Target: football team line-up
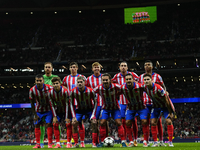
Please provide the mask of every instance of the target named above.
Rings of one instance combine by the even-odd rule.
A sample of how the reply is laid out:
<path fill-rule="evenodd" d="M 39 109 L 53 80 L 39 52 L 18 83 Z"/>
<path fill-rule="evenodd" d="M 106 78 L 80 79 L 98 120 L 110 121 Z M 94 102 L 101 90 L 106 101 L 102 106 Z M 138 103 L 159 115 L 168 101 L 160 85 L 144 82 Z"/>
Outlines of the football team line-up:
<path fill-rule="evenodd" d="M 104 138 L 108 137 L 108 128 L 109 124 L 107 121 L 109 117 L 112 117 L 115 121 L 118 128 L 118 136 L 121 138 L 121 147 L 132 147 L 137 146 L 137 135 L 138 129 L 136 116 L 138 115 L 141 119 L 143 134 L 144 136 L 143 147 L 147 147 L 151 145 L 149 144 L 150 124 L 154 143 L 150 147 L 166 146 L 163 141 L 163 130 L 161 120 L 161 115 L 166 118 L 167 130 L 169 138 L 168 147 L 174 147 L 172 141 L 174 127 L 172 123 L 175 113 L 175 109 L 170 99 L 162 78 L 159 74 L 152 72 L 153 66 L 152 61 L 148 60 L 144 63 L 145 73 L 139 76 L 133 72 L 129 72 L 127 62 L 121 62 L 119 65 L 120 72 L 116 74 L 111 79 L 111 75 L 107 73 L 101 74 L 100 72 L 102 67 L 99 62 L 94 62 L 92 65 L 93 74 L 87 78 L 82 75 L 77 73 L 78 69 L 78 64 L 75 62 L 70 63 L 69 68 L 71 74 L 67 76 L 61 81 L 60 77 L 52 74 L 53 66 L 51 62 L 46 62 L 44 65 L 45 75 L 35 75 L 35 81 L 36 85 L 31 88 L 29 92 L 29 98 L 31 102 L 32 109 L 34 116 L 35 132 L 36 144 L 33 148 L 44 148 L 44 141 L 45 127 L 46 127 L 48 139 L 48 148 L 57 148 L 61 148 L 60 139 L 61 130 L 60 125 L 61 120 L 65 120 L 67 131 L 67 143 L 66 148 L 72 148 L 85 147 L 84 141 L 85 135 L 85 129 L 82 121 L 83 117 L 88 116 L 91 124 L 92 132 L 92 147 L 103 147 Z M 52 147 L 52 138 L 53 132 L 56 142 L 56 146 Z M 74 140 L 74 145 L 71 144 L 72 136 Z M 157 136 L 158 132 L 160 142 L 157 141 Z M 130 142 L 126 143 L 127 137 Z M 78 141 L 79 137 L 80 135 L 80 144 Z"/>

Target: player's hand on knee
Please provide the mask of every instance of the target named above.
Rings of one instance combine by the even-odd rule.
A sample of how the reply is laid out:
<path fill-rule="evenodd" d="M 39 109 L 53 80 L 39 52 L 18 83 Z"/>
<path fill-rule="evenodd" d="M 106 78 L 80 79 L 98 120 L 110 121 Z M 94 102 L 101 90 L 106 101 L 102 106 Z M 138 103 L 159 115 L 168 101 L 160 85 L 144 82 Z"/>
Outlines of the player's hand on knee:
<path fill-rule="evenodd" d="M 57 117 L 55 116 L 53 119 L 53 123 L 57 123 L 58 121 Z"/>

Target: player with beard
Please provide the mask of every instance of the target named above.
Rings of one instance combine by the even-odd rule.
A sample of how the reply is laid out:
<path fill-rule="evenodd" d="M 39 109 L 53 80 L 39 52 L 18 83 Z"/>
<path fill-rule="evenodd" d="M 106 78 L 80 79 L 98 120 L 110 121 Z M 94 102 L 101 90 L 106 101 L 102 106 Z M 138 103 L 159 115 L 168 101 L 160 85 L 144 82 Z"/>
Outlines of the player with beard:
<path fill-rule="evenodd" d="M 164 118 L 165 116 L 167 126 L 167 130 L 169 138 L 169 143 L 168 141 L 169 147 L 174 147 L 173 142 L 172 144 L 173 132 L 174 128 L 172 122 L 175 113 L 175 109 L 165 91 L 159 84 L 154 83 L 151 75 L 150 74 L 146 74 L 143 76 L 144 80 L 145 88 L 144 86 L 145 91 L 151 99 L 153 102 L 151 114 L 151 130 L 154 141 L 154 145 L 153 143 L 152 147 L 157 147 L 159 146 L 157 140 L 157 123 L 161 113 L 162 111 Z"/>
<path fill-rule="evenodd" d="M 50 105 L 53 106 L 52 102 L 49 98 L 48 96 L 50 88 L 51 90 L 52 88 L 53 87 L 47 84 L 44 84 L 44 79 L 42 75 L 38 75 L 35 77 L 35 81 L 36 85 L 31 88 L 29 92 L 29 98 L 31 103 L 31 107 L 34 115 L 35 135 L 36 139 L 36 146 L 32 148 L 41 148 L 40 143 L 40 134 L 41 136 L 40 125 L 41 124 L 43 117 L 47 125 L 48 144 L 48 148 L 52 148 L 52 119 L 53 115 L 55 120 L 56 119 L 56 115 L 55 112 L 54 107 L 50 107 Z M 36 106 L 34 105 L 34 101 L 36 101 Z M 51 110 L 50 108 L 52 108 L 52 112 Z"/>
<path fill-rule="evenodd" d="M 158 84 L 162 86 L 166 92 L 166 88 L 165 86 L 162 78 L 159 74 L 155 73 L 152 71 L 153 67 L 153 63 L 149 60 L 147 60 L 144 65 L 145 73 L 141 74 L 139 78 L 139 83 L 145 84 L 144 83 L 144 75 L 146 74 L 150 74 L 152 76 L 152 80 L 153 82 Z M 148 118 L 150 118 L 150 116 L 152 108 L 153 102 L 149 96 L 144 92 L 144 102 L 147 107 L 148 111 Z M 157 127 L 158 129 L 160 144 L 160 146 L 164 146 L 164 147 L 166 146 L 163 141 L 163 129 L 161 120 L 161 116 L 158 121 Z M 150 119 L 148 119 L 148 124 L 150 124 Z M 149 132 L 148 133 L 149 135 L 150 130 L 148 129 Z M 168 95 L 168 92 L 165 93 Z"/>
<path fill-rule="evenodd" d="M 129 72 L 128 69 L 128 67 L 127 62 L 121 62 L 119 66 L 120 72 L 121 73 L 117 73 L 112 79 L 112 82 L 115 83 L 119 84 L 120 85 L 124 85 L 126 83 L 125 80 L 125 75 L 129 73 L 131 73 L 133 77 L 134 80 L 137 81 L 138 81 L 138 77 L 139 78 L 137 74 L 133 72 Z M 120 109 L 122 120 L 122 124 L 124 128 L 125 132 L 125 137 L 126 135 L 126 125 L 125 114 L 127 106 L 127 100 L 124 95 L 120 95 Z M 135 117 L 135 121 L 132 122 L 132 126 L 134 137 L 134 143 L 131 135 L 129 138 L 130 144 L 130 145 L 133 144 L 135 145 L 133 146 L 137 146 L 137 139 L 138 131 L 137 120 Z"/>
<path fill-rule="evenodd" d="M 98 94 L 102 97 L 103 103 L 100 119 L 100 131 L 101 143 L 97 146 L 99 147 L 103 147 L 103 142 L 106 137 L 106 126 L 107 120 L 110 116 L 111 115 L 115 121 L 118 128 L 118 134 L 121 139 L 122 147 L 127 147 L 125 141 L 126 143 L 124 129 L 122 125 L 121 116 L 117 97 L 119 96 L 119 92 L 121 91 L 121 86 L 117 84 L 111 83 L 111 78 L 110 74 L 106 73 L 102 75 L 102 84 L 94 88 L 94 92 Z"/>
<path fill-rule="evenodd" d="M 57 75 L 53 75 L 52 73 L 53 69 L 53 66 L 51 62 L 45 62 L 44 67 L 45 74 L 43 76 L 44 80 L 44 84 L 52 85 L 51 79 L 54 77 L 58 77 Z M 44 148 L 44 142 L 45 130 L 45 126 L 46 122 L 45 124 L 44 119 L 42 124 L 41 122 L 40 128 L 41 132 L 40 143 L 41 148 Z M 61 134 L 61 129 L 59 125 L 59 130 Z"/>

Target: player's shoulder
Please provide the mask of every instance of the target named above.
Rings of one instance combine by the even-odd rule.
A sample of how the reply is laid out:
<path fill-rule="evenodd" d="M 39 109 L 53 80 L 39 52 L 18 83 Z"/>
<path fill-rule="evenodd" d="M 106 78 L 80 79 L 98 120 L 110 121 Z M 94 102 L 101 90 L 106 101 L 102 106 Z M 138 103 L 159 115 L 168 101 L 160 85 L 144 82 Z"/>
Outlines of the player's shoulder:
<path fill-rule="evenodd" d="M 88 91 L 93 91 L 93 89 L 89 87 L 86 87 L 86 89 L 90 90 Z"/>
<path fill-rule="evenodd" d="M 117 78 L 121 73 L 116 73 L 113 77 L 113 78 Z"/>
<path fill-rule="evenodd" d="M 158 77 L 161 77 L 161 75 L 155 72 L 153 72 L 153 76 L 154 75 Z"/>
<path fill-rule="evenodd" d="M 64 77 L 63 80 L 65 80 L 71 75 L 68 75 Z"/>
<path fill-rule="evenodd" d="M 163 89 L 162 86 L 156 83 L 154 83 L 154 87 L 155 86 L 159 89 Z"/>
<path fill-rule="evenodd" d="M 135 77 L 140 77 L 134 72 L 127 72 L 130 73 Z"/>
<path fill-rule="evenodd" d="M 75 87 L 70 91 L 73 92 L 77 90 L 77 87 Z"/>
<path fill-rule="evenodd" d="M 121 85 L 116 83 L 115 83 L 111 83 L 112 87 L 119 87 L 120 89 Z"/>
<path fill-rule="evenodd" d="M 54 87 L 48 84 L 44 84 L 45 87 L 51 89 Z"/>
<path fill-rule="evenodd" d="M 136 83 L 135 81 L 135 85 L 140 86 L 138 87 L 143 87 L 145 85 L 141 83 Z"/>
<path fill-rule="evenodd" d="M 32 86 L 34 87 L 31 87 L 29 91 L 33 91 L 36 87 L 36 85 Z"/>

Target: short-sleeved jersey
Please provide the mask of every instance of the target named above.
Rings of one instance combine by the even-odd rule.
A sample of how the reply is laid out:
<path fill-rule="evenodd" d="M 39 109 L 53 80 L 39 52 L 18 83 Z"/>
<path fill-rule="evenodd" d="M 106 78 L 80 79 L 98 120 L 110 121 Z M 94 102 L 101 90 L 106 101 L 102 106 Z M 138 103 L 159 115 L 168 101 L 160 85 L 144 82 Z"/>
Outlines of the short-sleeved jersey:
<path fill-rule="evenodd" d="M 82 76 L 85 78 L 86 81 L 86 77 L 84 75 L 78 74 L 75 76 L 69 75 L 65 77 L 64 77 L 63 81 L 62 86 L 66 86 L 68 88 L 69 94 L 71 91 L 71 90 L 77 86 L 77 77 Z"/>
<path fill-rule="evenodd" d="M 133 83 L 133 88 L 131 89 L 128 88 L 127 85 L 128 84 L 122 85 L 121 89 L 121 93 L 124 95 L 127 100 L 128 108 L 130 110 L 138 110 L 145 109 L 146 107 L 146 106 L 143 101 L 143 97 L 144 87 L 142 84 L 138 83 L 133 82 L 135 83 Z"/>
<path fill-rule="evenodd" d="M 70 94 L 70 99 L 72 100 L 72 104 L 74 104 L 73 100 L 75 100 L 75 98 L 77 102 L 76 109 L 81 110 L 91 110 L 93 109 L 92 117 L 90 118 L 92 118 L 96 115 L 97 103 L 95 93 L 91 88 L 85 86 L 85 90 L 82 92 L 80 92 L 78 87 L 73 88 Z M 71 105 L 72 106 L 71 109 L 74 113 L 74 107 Z M 72 112 L 72 116 L 74 117 L 74 115 Z"/>
<path fill-rule="evenodd" d="M 49 95 L 49 90 L 53 88 L 53 87 L 47 84 L 43 84 L 43 87 L 40 91 L 37 87 L 37 85 L 34 86 L 30 89 L 29 94 L 29 99 L 32 101 L 36 100 L 34 101 L 36 101 L 36 105 L 35 108 L 36 112 L 44 112 L 51 111 L 50 106 L 50 102 L 52 106 L 52 103 L 49 98 L 48 93 Z"/>
<path fill-rule="evenodd" d="M 51 81 L 53 77 L 59 77 L 56 75 L 51 74 L 51 76 L 49 76 L 49 77 L 44 74 L 43 76 L 44 80 L 44 84 L 52 85 L 52 82 Z"/>
<path fill-rule="evenodd" d="M 101 81 L 102 74 L 100 74 L 97 78 L 94 74 L 90 76 L 89 76 L 86 81 L 86 86 L 92 88 L 93 89 L 99 85 L 102 84 L 102 79 Z M 100 95 L 98 93 L 97 95 L 97 106 L 102 106 L 102 99 Z"/>
<path fill-rule="evenodd" d="M 113 82 L 118 84 L 121 85 L 122 85 L 126 83 L 125 80 L 125 75 L 124 77 L 121 73 L 117 73 L 117 75 L 116 73 L 112 79 Z M 127 104 L 127 101 L 124 95 L 120 95 L 120 104 L 125 104 L 123 105 Z M 133 72 L 128 72 L 127 70 L 127 73 L 131 73 L 133 77 L 134 80 L 137 81 L 138 81 L 138 77 L 139 78 L 137 74 Z"/>
<path fill-rule="evenodd" d="M 100 85 L 95 88 L 94 87 L 94 92 L 98 94 L 102 97 L 103 103 L 102 109 L 110 110 L 114 110 L 119 109 L 118 99 L 117 98 L 119 95 L 121 90 L 121 86 L 118 84 L 111 83 L 110 87 L 107 89 L 104 88 L 103 84 Z"/>
<path fill-rule="evenodd" d="M 69 75 L 65 77 L 64 77 L 63 81 L 62 86 L 66 86 L 68 89 L 69 95 L 73 88 L 75 88 L 77 85 L 77 77 L 82 76 L 85 78 L 86 81 L 86 77 L 84 75 L 78 74 L 75 76 Z M 75 106 L 77 104 L 75 100 L 74 102 Z"/>
<path fill-rule="evenodd" d="M 158 84 L 162 86 L 164 82 L 163 81 L 162 77 L 158 74 L 153 72 L 152 75 L 152 80 L 153 82 Z M 144 92 L 144 96 L 143 94 L 144 99 L 144 103 L 147 105 L 152 105 L 152 101 L 148 95 Z M 144 73 L 145 74 L 141 74 L 139 78 L 139 83 L 140 83 L 144 84 L 144 80 L 143 76 L 146 74 Z"/>
<path fill-rule="evenodd" d="M 67 89 L 62 88 L 62 85 L 59 92 L 56 92 L 56 90 L 54 88 L 49 91 L 49 97 L 52 101 L 54 105 L 54 107 L 56 111 L 56 113 L 68 113 L 68 106 L 69 94 Z"/>
<path fill-rule="evenodd" d="M 151 99 L 152 99 L 153 103 L 152 107 L 157 108 L 162 108 L 167 107 L 165 98 L 166 94 L 165 91 L 159 84 L 153 83 L 152 88 L 150 89 L 146 86 L 144 86 L 144 89 L 145 91 Z"/>

